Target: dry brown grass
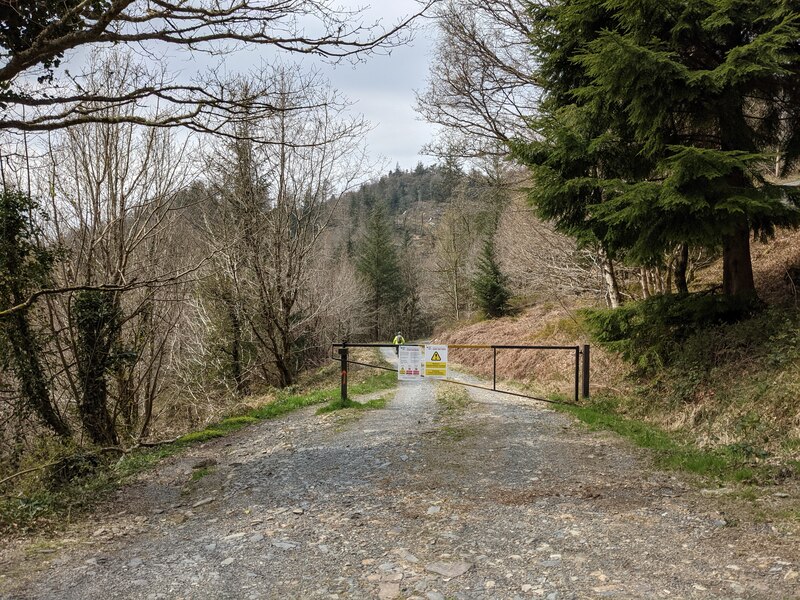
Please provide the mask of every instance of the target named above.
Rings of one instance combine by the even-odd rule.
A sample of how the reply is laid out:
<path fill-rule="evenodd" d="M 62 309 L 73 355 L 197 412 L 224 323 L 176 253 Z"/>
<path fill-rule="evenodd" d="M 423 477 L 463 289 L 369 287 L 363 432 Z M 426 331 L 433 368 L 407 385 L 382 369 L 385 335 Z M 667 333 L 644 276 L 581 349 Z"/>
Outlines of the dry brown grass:
<path fill-rule="evenodd" d="M 783 230 L 778 233 L 775 239 L 765 243 L 754 243 L 751 250 L 753 262 L 754 277 L 759 296 L 767 303 L 773 305 L 796 305 L 800 299 L 800 245 L 800 230 Z"/>
<path fill-rule="evenodd" d="M 478 322 L 437 333 L 434 340 L 439 343 L 481 345 L 582 345 L 588 343 L 588 331 L 575 311 L 583 305 L 575 301 L 572 306 L 563 304 L 542 303 L 527 309 L 517 316 Z M 572 351 L 497 350 L 497 371 L 499 380 L 513 380 L 540 394 L 561 394 L 571 397 L 573 390 L 575 355 Z M 597 347 L 592 347 L 591 390 L 593 394 L 601 390 L 611 389 L 616 393 L 625 393 L 619 388 L 628 385 L 622 382 L 630 369 L 621 359 Z M 450 349 L 450 361 L 463 366 L 479 376 L 492 378 L 492 351 L 487 349 Z"/>

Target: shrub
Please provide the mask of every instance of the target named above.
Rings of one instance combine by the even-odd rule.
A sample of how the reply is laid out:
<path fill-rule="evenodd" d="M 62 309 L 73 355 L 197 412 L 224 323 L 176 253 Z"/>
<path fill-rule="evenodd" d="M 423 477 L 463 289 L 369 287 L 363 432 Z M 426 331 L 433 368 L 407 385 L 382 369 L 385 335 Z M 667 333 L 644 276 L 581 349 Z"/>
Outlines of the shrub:
<path fill-rule="evenodd" d="M 703 340 L 690 340 L 693 336 L 708 329 L 738 322 L 754 314 L 759 307 L 751 300 L 703 293 L 699 294 L 658 296 L 639 302 L 631 303 L 615 309 L 586 309 L 582 311 L 594 341 L 610 350 L 618 352 L 646 373 L 673 364 L 680 356 L 686 344 Z"/>

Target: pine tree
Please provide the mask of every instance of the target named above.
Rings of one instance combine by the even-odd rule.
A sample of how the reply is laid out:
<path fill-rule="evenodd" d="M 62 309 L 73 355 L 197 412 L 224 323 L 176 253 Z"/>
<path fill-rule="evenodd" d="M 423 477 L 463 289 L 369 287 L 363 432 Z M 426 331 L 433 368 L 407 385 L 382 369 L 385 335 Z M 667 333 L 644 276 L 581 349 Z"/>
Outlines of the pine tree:
<path fill-rule="evenodd" d="M 357 248 L 356 265 L 358 271 L 369 289 L 371 307 L 374 319 L 373 332 L 376 340 L 380 339 L 393 328 L 397 320 L 398 306 L 405 293 L 397 251 L 393 241 L 392 229 L 382 205 L 378 203 L 373 210 L 367 223 L 364 237 Z"/>
<path fill-rule="evenodd" d="M 541 77 L 546 86 L 545 111 L 539 121 L 543 141 L 518 147 L 518 154 L 534 167 L 539 207 L 559 220 L 562 228 L 574 227 L 578 235 L 589 231 L 611 248 L 644 265 L 683 243 L 723 250 L 723 291 L 728 295 L 755 296 L 749 250 L 749 234 L 771 236 L 777 226 L 798 224 L 797 194 L 765 181 L 766 166 L 774 163 L 774 149 L 780 150 L 784 171 L 797 165 L 800 150 L 800 13 L 779 0 L 714 0 L 700 2 L 609 0 L 597 3 L 586 0 L 562 0 L 535 12 L 539 37 L 534 36 L 542 64 Z"/>
<path fill-rule="evenodd" d="M 493 243 L 490 237 L 485 243 L 477 264 L 477 271 L 472 281 L 473 288 L 477 302 L 484 314 L 489 318 L 496 318 L 504 316 L 509 313 L 510 307 L 509 302 L 511 294 L 507 286 L 507 277 L 502 273 L 496 260 Z"/>
<path fill-rule="evenodd" d="M 602 260 L 610 306 L 617 306 L 621 301 L 613 271 L 613 261 L 629 258 L 628 245 L 615 228 L 596 217 L 596 207 L 609 199 L 609 191 L 604 184 L 606 179 L 636 181 L 646 176 L 651 170 L 652 162 L 642 155 L 625 121 L 624 112 L 614 98 L 588 102 L 575 95 L 575 91 L 589 86 L 591 81 L 585 70 L 574 60 L 611 22 L 609 11 L 593 0 L 577 0 L 533 7 L 531 11 L 533 26 L 531 39 L 539 65 L 537 79 L 544 87 L 539 113 L 530 122 L 534 134 L 529 142 L 518 141 L 512 144 L 512 151 L 518 160 L 530 167 L 534 182 L 528 195 L 541 218 L 553 222 L 559 231 L 574 237 L 581 246 L 595 249 Z"/>

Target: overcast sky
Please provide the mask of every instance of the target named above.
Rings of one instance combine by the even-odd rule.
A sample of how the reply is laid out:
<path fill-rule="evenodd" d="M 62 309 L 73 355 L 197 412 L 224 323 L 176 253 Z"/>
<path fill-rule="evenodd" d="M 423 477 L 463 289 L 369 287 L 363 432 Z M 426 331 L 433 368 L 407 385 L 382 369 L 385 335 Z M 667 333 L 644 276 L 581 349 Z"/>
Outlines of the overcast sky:
<path fill-rule="evenodd" d="M 422 145 L 431 141 L 433 134 L 433 127 L 421 120 L 414 110 L 415 99 L 414 90 L 424 91 L 428 74 L 428 64 L 433 44 L 433 31 L 428 22 L 428 27 L 419 28 L 411 45 L 395 48 L 389 56 L 372 56 L 364 63 L 353 66 L 345 64 L 334 68 L 327 66 L 323 68 L 332 85 L 355 103 L 353 109 L 364 115 L 374 128 L 367 140 L 371 155 L 375 157 L 383 157 L 388 167 L 393 168 L 398 163 L 402 169 L 411 169 L 420 161 L 426 164 L 435 162 L 434 158 L 420 155 Z M 414 13 L 419 7 L 413 0 L 365 0 L 361 2 L 353 1 L 342 1 L 347 6 L 363 6 L 365 2 L 371 2 L 371 6 L 366 10 L 366 22 L 382 19 L 387 27 L 405 15 Z"/>

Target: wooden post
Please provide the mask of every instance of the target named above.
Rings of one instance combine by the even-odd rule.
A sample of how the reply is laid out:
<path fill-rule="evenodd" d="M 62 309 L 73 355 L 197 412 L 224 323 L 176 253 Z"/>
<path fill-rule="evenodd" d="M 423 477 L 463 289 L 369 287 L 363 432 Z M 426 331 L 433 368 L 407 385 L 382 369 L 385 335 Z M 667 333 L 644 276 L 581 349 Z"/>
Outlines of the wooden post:
<path fill-rule="evenodd" d="M 492 347 L 493 353 L 493 385 L 492 389 L 496 391 L 496 378 L 497 380 L 496 373 L 496 361 L 497 351 L 496 347 Z"/>
<path fill-rule="evenodd" d="M 582 394 L 584 399 L 589 398 L 590 394 L 589 386 L 590 382 L 590 345 L 583 345 L 583 361 L 582 365 L 583 369 L 582 378 Z"/>
<path fill-rule="evenodd" d="M 339 349 L 341 368 L 341 390 L 340 395 L 343 403 L 347 401 L 347 380 L 348 358 L 348 350 L 345 346 Z"/>

